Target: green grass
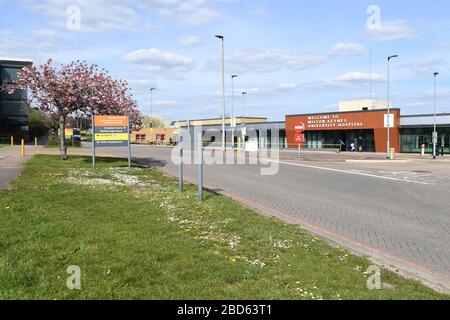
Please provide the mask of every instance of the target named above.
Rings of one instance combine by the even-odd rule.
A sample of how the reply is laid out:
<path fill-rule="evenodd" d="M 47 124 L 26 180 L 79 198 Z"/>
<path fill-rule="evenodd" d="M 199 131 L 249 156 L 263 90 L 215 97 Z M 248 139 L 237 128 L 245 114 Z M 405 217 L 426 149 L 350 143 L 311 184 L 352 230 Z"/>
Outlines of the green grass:
<path fill-rule="evenodd" d="M 389 271 L 381 271 L 385 289 L 368 291 L 366 270 L 370 264 L 367 260 L 352 255 L 341 249 L 335 248 L 296 227 L 258 214 L 227 198 L 208 192 L 203 204 L 197 204 L 195 186 L 187 186 L 184 194 L 177 193 L 177 182 L 155 170 L 135 168 L 128 172 L 125 161 L 109 159 L 98 159 L 99 168 L 95 174 L 90 171 L 90 157 L 73 157 L 65 163 L 53 156 L 36 156 L 26 167 L 21 177 L 15 182 L 11 191 L 0 191 L 0 299 L 320 299 L 449 299 L 446 295 L 439 294 L 417 282 L 404 279 Z M 70 264 L 80 266 L 82 273 L 82 289 L 78 291 L 67 290 L 67 268 Z"/>

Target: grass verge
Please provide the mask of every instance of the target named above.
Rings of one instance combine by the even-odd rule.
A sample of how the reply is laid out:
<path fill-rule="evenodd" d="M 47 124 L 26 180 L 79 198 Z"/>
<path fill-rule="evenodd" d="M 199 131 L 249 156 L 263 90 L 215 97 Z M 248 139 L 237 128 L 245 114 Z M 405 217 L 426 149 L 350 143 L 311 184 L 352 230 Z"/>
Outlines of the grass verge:
<path fill-rule="evenodd" d="M 450 297 L 435 292 L 415 281 L 408 280 L 388 271 L 382 271 L 383 288 L 379 290 L 367 290 L 367 271 L 370 264 L 367 260 L 351 255 L 343 249 L 333 248 L 314 236 L 276 219 L 264 217 L 227 198 L 206 191 L 204 204 L 196 202 L 196 187 L 187 185 L 183 194 L 177 193 L 177 182 L 158 171 L 136 167 L 127 171 L 125 161 L 112 159 L 98 159 L 98 170 L 94 173 L 90 170 L 90 157 L 73 157 L 64 163 L 52 156 L 36 156 L 26 167 L 21 177 L 14 183 L 12 191 L 0 191 L 0 299 L 441 299 Z M 79 266 L 82 273 L 82 289 L 74 291 L 67 289 L 67 268 L 73 265 Z"/>

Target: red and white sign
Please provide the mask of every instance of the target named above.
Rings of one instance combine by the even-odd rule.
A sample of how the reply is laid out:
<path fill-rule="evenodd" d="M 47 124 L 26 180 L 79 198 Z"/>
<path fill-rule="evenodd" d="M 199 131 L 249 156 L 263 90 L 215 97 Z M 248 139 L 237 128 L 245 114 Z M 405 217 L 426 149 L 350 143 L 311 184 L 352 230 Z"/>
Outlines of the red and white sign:
<path fill-rule="evenodd" d="M 295 134 L 295 142 L 298 143 L 303 144 L 305 141 L 305 135 L 303 134 Z"/>
<path fill-rule="evenodd" d="M 304 130 L 304 124 L 301 122 L 296 122 L 295 125 L 294 129 L 296 134 L 303 134 Z"/>

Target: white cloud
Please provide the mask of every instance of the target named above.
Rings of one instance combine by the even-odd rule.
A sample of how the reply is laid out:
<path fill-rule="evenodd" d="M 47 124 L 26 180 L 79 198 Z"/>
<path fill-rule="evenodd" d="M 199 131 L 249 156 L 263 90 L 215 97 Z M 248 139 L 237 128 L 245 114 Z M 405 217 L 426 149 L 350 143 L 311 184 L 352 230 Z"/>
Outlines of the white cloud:
<path fill-rule="evenodd" d="M 273 86 L 263 87 L 251 88 L 244 90 L 250 95 L 275 95 L 283 93 L 291 92 L 297 88 L 297 85 L 292 83 L 282 83 Z"/>
<path fill-rule="evenodd" d="M 179 15 L 179 19 L 185 24 L 193 26 L 202 26 L 210 24 L 216 20 L 220 16 L 219 12 L 213 9 L 207 8 L 199 8 L 191 11 L 181 12 Z"/>
<path fill-rule="evenodd" d="M 150 25 L 149 17 L 155 14 L 161 17 L 166 17 L 172 21 L 177 21 L 188 25 L 201 26 L 209 24 L 213 22 L 220 16 L 220 12 L 213 7 L 216 1 L 194 0 L 79 0 L 75 1 L 71 0 L 43 0 L 39 1 L 31 0 L 17 0 L 23 7 L 49 17 L 48 23 L 53 26 L 57 26 L 60 28 L 65 28 L 69 16 L 67 12 L 67 8 L 72 5 L 79 6 L 81 14 L 81 32 L 105 32 L 114 30 L 129 31 L 149 30 Z"/>
<path fill-rule="evenodd" d="M 250 15 L 257 16 L 261 16 L 259 17 L 266 16 L 268 14 L 267 10 L 265 8 L 261 7 L 256 7 L 258 8 L 254 8 L 250 9 Z"/>
<path fill-rule="evenodd" d="M 192 59 L 172 52 L 165 52 L 155 48 L 151 48 L 149 49 L 140 49 L 127 54 L 122 57 L 124 61 L 129 63 L 141 70 L 157 72 L 166 72 L 170 73 L 185 72 L 193 69 L 195 65 Z"/>
<path fill-rule="evenodd" d="M 362 54 L 367 52 L 367 49 L 362 45 L 355 43 L 339 43 L 326 53 L 317 53 L 311 52 L 297 53 L 293 53 L 289 51 L 280 49 L 261 49 L 239 50 L 234 50 L 230 55 L 226 57 L 226 62 L 227 70 L 234 73 L 265 72 L 272 72 L 284 69 L 301 71 L 313 68 L 326 63 L 339 56 L 353 56 Z M 219 60 L 207 63 L 208 70 L 214 70 L 218 68 Z"/>
<path fill-rule="evenodd" d="M 352 83 L 366 83 L 371 81 L 372 79 L 372 82 L 385 82 L 387 81 L 386 76 L 377 73 L 373 73 L 372 76 L 370 73 L 358 72 L 349 72 L 347 73 L 339 76 L 335 78 L 336 81 Z"/>
<path fill-rule="evenodd" d="M 13 56 L 27 58 L 32 58 L 36 63 L 40 63 L 50 58 L 56 58 L 58 54 L 64 52 L 65 57 L 69 57 L 69 53 L 74 51 L 80 48 L 80 44 L 77 42 L 70 39 L 65 32 L 57 32 L 57 31 L 50 29 L 32 29 L 20 34 L 11 32 L 2 36 L 2 40 L 0 43 L 0 54 L 6 56 Z M 88 45 L 85 41 L 83 44 Z M 66 61 L 57 61 L 60 62 L 68 62 Z"/>
<path fill-rule="evenodd" d="M 153 107 L 166 108 L 172 108 L 180 105 L 180 103 L 176 101 L 172 100 L 162 100 L 158 101 L 154 101 L 153 103 Z M 145 107 L 150 107 L 151 105 L 151 103 L 147 101 L 144 104 Z"/>
<path fill-rule="evenodd" d="M 447 63 L 443 59 L 439 58 L 428 58 L 423 60 L 402 64 L 401 67 L 410 69 L 409 70 L 413 73 L 418 76 L 422 76 L 431 77 L 434 72 L 438 72 L 444 70 L 442 69 L 448 70 Z"/>
<path fill-rule="evenodd" d="M 306 90 L 318 91 L 331 90 L 351 90 L 366 86 L 369 84 L 371 76 L 370 73 L 359 72 L 357 71 L 355 72 L 350 72 L 337 76 L 332 79 L 327 79 L 325 80 L 305 83 L 298 87 Z M 385 76 L 377 73 L 372 73 L 372 82 L 377 83 L 382 83 L 387 81 Z"/>
<path fill-rule="evenodd" d="M 295 54 L 285 50 L 273 49 L 258 49 L 256 50 L 235 50 L 226 59 L 227 69 L 233 72 L 245 73 L 248 72 L 268 72 L 283 69 L 305 70 L 322 64 L 328 61 L 327 55 L 309 53 Z M 208 65 L 213 68 L 213 63 Z"/>
<path fill-rule="evenodd" d="M 185 37 L 181 38 L 177 41 L 183 46 L 188 47 L 198 46 L 197 45 L 201 44 L 201 39 L 196 36 L 187 36 Z"/>
<path fill-rule="evenodd" d="M 158 88 L 157 84 L 154 80 L 142 78 L 135 78 L 128 76 L 127 78 L 126 76 L 129 85 L 135 93 L 138 92 L 148 92 L 150 88 Z"/>
<path fill-rule="evenodd" d="M 403 39 L 408 39 L 413 38 L 417 35 L 416 31 L 412 27 L 408 25 L 407 21 L 403 20 L 394 20 L 390 21 L 386 21 L 382 22 L 379 28 L 367 29 L 365 34 L 370 38 L 375 41 L 389 41 Z"/>
<path fill-rule="evenodd" d="M 342 56 L 352 56 L 364 54 L 368 51 L 367 50 L 363 45 L 356 43 L 337 43 L 333 48 L 330 53 L 331 55 Z"/>

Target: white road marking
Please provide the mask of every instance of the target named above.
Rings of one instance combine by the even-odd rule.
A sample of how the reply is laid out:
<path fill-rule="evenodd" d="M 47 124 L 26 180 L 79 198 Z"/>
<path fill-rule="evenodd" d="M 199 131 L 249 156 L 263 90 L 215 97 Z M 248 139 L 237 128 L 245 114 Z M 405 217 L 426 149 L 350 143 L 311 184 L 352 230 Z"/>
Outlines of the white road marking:
<path fill-rule="evenodd" d="M 325 167 L 322 167 L 302 164 L 289 162 L 270 159 L 263 159 L 263 161 L 271 162 L 275 162 L 281 164 L 289 165 L 307 168 L 335 172 L 341 173 L 348 174 L 363 176 L 374 178 L 394 181 L 401 182 L 411 183 L 425 185 L 433 185 L 432 183 L 417 181 L 405 179 L 401 179 L 397 178 L 382 176 L 371 174 L 344 170 Z"/>

